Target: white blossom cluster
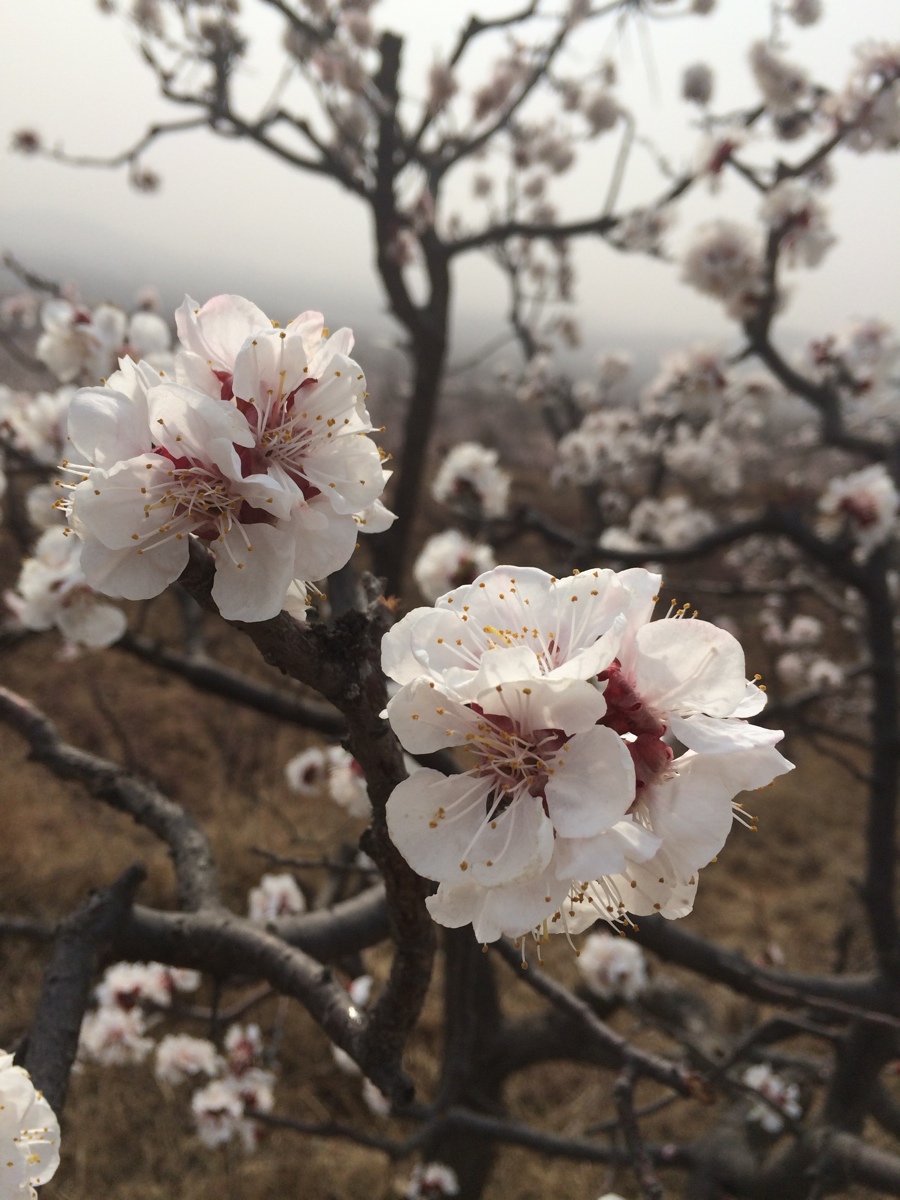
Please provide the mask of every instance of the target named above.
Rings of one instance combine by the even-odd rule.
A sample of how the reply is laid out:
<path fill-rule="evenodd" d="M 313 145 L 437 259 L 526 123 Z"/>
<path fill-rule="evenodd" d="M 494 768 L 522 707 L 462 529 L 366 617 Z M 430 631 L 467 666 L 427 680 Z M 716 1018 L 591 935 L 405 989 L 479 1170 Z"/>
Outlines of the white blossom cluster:
<path fill-rule="evenodd" d="M 287 873 L 273 874 L 269 873 L 262 876 L 259 884 L 251 890 L 248 896 L 248 914 L 251 920 L 264 923 L 281 916 L 301 914 L 306 911 L 306 901 L 293 876 Z"/>
<path fill-rule="evenodd" d="M 95 383 L 109 375 L 123 356 L 145 360 L 158 369 L 167 369 L 171 360 L 170 351 L 171 337 L 167 324 L 157 313 L 137 310 L 130 318 L 116 305 L 100 304 L 93 311 L 83 304 L 61 298 L 48 300 L 41 308 L 42 331 L 36 347 L 37 356 L 62 383 L 69 383 L 81 380 Z"/>
<path fill-rule="evenodd" d="M 509 474 L 500 467 L 498 452 L 474 442 L 464 442 L 458 444 L 448 452 L 434 478 L 432 485 L 432 495 L 439 502 L 485 518 L 500 518 L 506 515 L 510 482 Z"/>
<path fill-rule="evenodd" d="M 69 645 L 97 648 L 112 645 L 123 635 L 127 626 L 125 614 L 89 585 L 81 568 L 81 542 L 61 526 L 52 525 L 43 532 L 30 556 L 23 561 L 15 589 L 4 593 L 4 600 L 16 621 L 27 629 L 41 631 L 57 627 Z"/>
<path fill-rule="evenodd" d="M 875 550 L 896 534 L 900 496 L 886 467 L 880 462 L 831 481 L 819 501 L 819 531 L 823 536 L 832 537 L 841 533 L 847 534 L 855 545 L 854 555 L 858 561 L 865 562 Z"/>
<path fill-rule="evenodd" d="M 673 494 L 661 500 L 647 497 L 637 503 L 631 510 L 627 527 L 611 526 L 603 532 L 598 543 L 603 549 L 630 552 L 657 547 L 675 547 L 689 545 L 713 531 L 717 524 L 711 514 L 693 506 L 685 495 Z"/>
<path fill-rule="evenodd" d="M 699 291 L 723 302 L 728 315 L 738 319 L 750 316 L 756 309 L 763 293 L 761 240 L 756 229 L 726 218 L 717 218 L 698 228 L 682 260 L 682 280 Z"/>
<path fill-rule="evenodd" d="M 351 754 L 339 746 L 331 746 L 324 749 L 314 746 L 298 753 L 285 765 L 285 778 L 289 787 L 303 796 L 316 796 L 324 788 L 331 799 L 355 818 L 366 818 L 371 814 L 365 778 L 361 768 Z"/>
<path fill-rule="evenodd" d="M 14 391 L 4 385 L 0 385 L 0 439 L 11 449 L 31 463 L 47 466 L 54 466 L 63 455 L 65 444 L 65 432 L 69 405 L 75 392 L 75 387 L 64 385 L 54 392 L 39 392 L 35 394 Z"/>
<path fill-rule="evenodd" d="M 777 1134 L 784 1128 L 784 1117 L 795 1121 L 802 1116 L 803 1110 L 800 1100 L 800 1091 L 797 1084 L 783 1080 L 768 1064 L 760 1063 L 746 1069 L 743 1075 L 743 1082 L 764 1097 L 767 1102 L 756 1101 L 747 1113 L 748 1122 L 759 1124 L 768 1134 Z"/>
<path fill-rule="evenodd" d="M 835 690 L 845 681 L 845 670 L 824 653 L 821 646 L 825 631 L 824 623 L 816 617 L 805 613 L 796 613 L 787 621 L 783 615 L 784 599 L 778 595 L 769 595 L 760 611 L 760 626 L 764 640 L 776 649 L 775 671 L 782 684 L 790 691 L 798 691 L 813 687 Z"/>
<path fill-rule="evenodd" d="M 386 480 L 365 403 L 365 380 L 357 364 L 347 356 L 354 340 L 347 328 L 329 337 L 320 313 L 304 312 L 282 329 L 247 299 L 221 295 L 201 307 L 188 298 L 175 315 L 181 346 L 170 372 L 126 357 L 104 386 L 80 389 L 69 405 L 70 458 L 62 464 L 77 480 L 65 504 L 71 526 L 82 541 L 81 569 L 91 586 L 113 596 L 140 600 L 158 595 L 187 565 L 191 536 L 211 546 L 216 561 L 213 597 L 225 618 L 257 621 L 269 618 L 285 607 L 298 616 L 305 614 L 308 584 L 342 567 L 352 555 L 358 531 L 384 530 L 393 518 L 378 500 Z"/>
<path fill-rule="evenodd" d="M 780 244 L 789 265 L 799 264 L 809 267 L 816 267 L 836 240 L 827 227 L 824 206 L 805 181 L 787 178 L 775 186 L 767 195 L 762 206 L 762 216 L 768 228 L 779 236 Z"/>
<path fill-rule="evenodd" d="M 623 406 L 598 408 L 587 413 L 579 427 L 563 436 L 557 445 L 557 461 L 553 474 L 554 481 L 564 480 L 579 485 L 603 481 L 607 487 L 629 487 L 654 455 L 656 446 L 652 432 L 648 432 L 637 410 Z"/>
<path fill-rule="evenodd" d="M 715 414 L 724 401 L 728 384 L 727 368 L 722 353 L 701 344 L 663 356 L 659 371 L 643 393 L 644 408 L 668 416 L 683 416 L 706 419 Z"/>
<path fill-rule="evenodd" d="M 157 1042 L 148 1032 L 171 1005 L 175 991 L 194 991 L 201 981 L 198 972 L 155 964 L 121 962 L 108 968 L 95 991 L 96 1007 L 84 1016 L 79 1039 L 78 1060 L 109 1066 L 138 1065 L 153 1053 L 155 1078 L 167 1088 L 208 1080 L 191 1095 L 190 1107 L 198 1137 L 204 1146 L 214 1149 L 237 1139 L 248 1152 L 257 1146 L 261 1129 L 249 1113 L 272 1111 L 275 1074 L 262 1066 L 263 1044 L 259 1026 L 232 1024 L 226 1032 L 221 1053 L 211 1041 L 185 1034 L 167 1034 Z"/>
<path fill-rule="evenodd" d="M 806 353 L 806 365 L 819 379 L 825 379 L 859 393 L 867 393 L 885 384 L 900 355 L 900 344 L 892 327 L 878 318 L 864 318 L 850 321 L 834 333 L 811 342 Z"/>
<path fill-rule="evenodd" d="M 0 1050 L 0 1181 L 0 1200 L 20 1200 L 24 1197 L 37 1200 L 36 1188 L 53 1177 L 59 1165 L 60 1130 L 58 1120 L 49 1103 L 35 1087 L 27 1071 L 15 1065 L 13 1055 Z"/>
<path fill-rule="evenodd" d="M 386 808 L 392 841 L 417 871 L 441 885 L 426 904 L 437 922 L 454 927 L 471 923 L 479 940 L 580 931 L 599 918 L 621 923 L 628 913 L 680 916 L 691 910 L 699 870 L 721 849 L 732 822 L 734 797 L 742 790 L 763 787 L 792 766 L 774 749 L 782 734 L 746 722 L 764 706 L 765 695 L 745 678 L 743 651 L 731 634 L 700 620 L 650 621 L 660 577 L 647 571 L 593 570 L 558 580 L 537 569 L 500 566 L 438 600 L 434 609 L 414 609 L 383 640 L 383 670 L 401 686 L 388 704 L 387 717 L 404 747 L 413 755 L 458 746 L 463 772 L 452 777 L 424 768 L 395 788 Z M 676 757 L 669 736 L 688 748 Z"/>
<path fill-rule="evenodd" d="M 107 1065 L 126 1065 L 142 1062 L 153 1048 L 154 1042 L 147 1032 L 157 1015 L 170 1007 L 175 991 L 193 991 L 199 986 L 200 978 L 198 972 L 174 968 L 158 963 L 136 963 L 120 962 L 108 968 L 95 991 L 96 1007 L 85 1015 L 80 1031 L 78 1053 L 80 1059 Z"/>
<path fill-rule="evenodd" d="M 835 331 L 809 343 L 800 365 L 804 372 L 836 389 L 848 429 L 885 442 L 891 441 L 900 431 L 900 382 L 895 375 L 900 346 L 894 329 L 886 322 L 872 317 L 851 320 Z"/>
<path fill-rule="evenodd" d="M 237 1140 L 247 1152 L 253 1151 L 261 1141 L 261 1126 L 249 1114 L 270 1112 L 274 1105 L 274 1072 L 262 1067 L 263 1045 L 259 1027 L 251 1024 L 246 1026 L 232 1025 L 227 1032 L 224 1041 L 225 1057 L 208 1058 L 215 1049 L 211 1043 L 206 1043 L 207 1049 L 184 1047 L 185 1058 L 190 1059 L 192 1053 L 206 1056 L 206 1061 L 216 1069 L 208 1072 L 206 1064 L 202 1069 L 204 1073 L 214 1075 L 207 1084 L 193 1093 L 191 1100 L 191 1110 L 198 1136 L 204 1146 L 213 1150 Z M 165 1055 L 170 1071 L 177 1051 L 171 1050 Z M 157 1075 L 160 1071 L 159 1054 L 165 1045 L 163 1041 L 157 1053 Z"/>
<path fill-rule="evenodd" d="M 769 457 L 759 435 L 778 389 L 768 375 L 729 367 L 721 351 L 699 345 L 664 356 L 659 370 L 635 404 L 626 396 L 589 410 L 578 427 L 560 438 L 553 477 L 557 481 L 599 485 L 607 499 L 617 490 L 630 498 L 622 513 L 607 514 L 613 525 L 602 544 L 606 548 L 635 549 L 645 546 L 678 544 L 679 540 L 693 540 L 712 530 L 715 521 L 685 497 L 677 494 L 657 499 L 646 493 L 661 463 L 682 487 L 695 490 L 699 479 L 713 494 L 727 496 L 739 490 L 747 470 L 755 468 Z"/>
<path fill-rule="evenodd" d="M 847 131 L 843 143 L 860 154 L 874 150 L 895 150 L 900 144 L 900 43 L 867 42 L 856 49 L 857 64 L 843 91 L 823 99 L 822 107 L 824 114 Z"/>
<path fill-rule="evenodd" d="M 465 583 L 470 583 L 480 574 L 496 565 L 495 554 L 489 545 L 475 540 L 455 529 L 450 529 L 431 537 L 425 543 L 413 566 L 413 576 L 420 591 L 427 602 L 432 603 L 441 595 Z"/>
<path fill-rule="evenodd" d="M 752 73 L 764 101 L 771 112 L 778 116 L 790 116 L 809 96 L 809 79 L 804 69 L 790 62 L 766 41 L 757 41 L 750 47 L 749 60 Z"/>
<path fill-rule="evenodd" d="M 632 1001 L 638 998 L 648 985 L 649 980 L 646 961 L 643 950 L 636 942 L 607 933 L 592 933 L 583 941 L 577 961 L 580 974 L 587 989 L 602 1000 L 610 1001 L 617 1000 Z"/>
<path fill-rule="evenodd" d="M 446 1197 L 458 1196 L 460 1190 L 458 1180 L 454 1171 L 443 1163 L 430 1162 L 423 1164 L 418 1164 L 414 1169 L 412 1176 L 404 1193 L 405 1200 L 442 1200 Z"/>

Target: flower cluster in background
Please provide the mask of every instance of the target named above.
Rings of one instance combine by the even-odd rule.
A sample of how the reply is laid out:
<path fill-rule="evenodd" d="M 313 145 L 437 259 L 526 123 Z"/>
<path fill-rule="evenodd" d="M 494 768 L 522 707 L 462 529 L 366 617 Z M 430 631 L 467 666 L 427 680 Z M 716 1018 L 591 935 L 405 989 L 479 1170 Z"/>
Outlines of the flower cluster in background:
<path fill-rule="evenodd" d="M 595 996 L 602 1000 L 609 1001 L 619 1000 L 632 1001 L 640 997 L 649 982 L 646 959 L 642 948 L 635 942 L 606 933 L 591 933 L 582 943 L 577 961 L 580 974 L 587 989 Z"/>
<path fill-rule="evenodd" d="M 419 589 L 426 601 L 432 603 L 441 595 L 454 588 L 473 581 L 477 576 L 496 565 L 494 553 L 489 545 L 475 540 L 455 529 L 449 529 L 427 540 L 413 566 L 413 575 Z"/>
<path fill-rule="evenodd" d="M 747 1120 L 760 1126 L 766 1133 L 774 1135 L 780 1133 L 785 1124 L 785 1119 L 796 1120 L 802 1116 L 803 1108 L 800 1102 L 800 1089 L 796 1083 L 786 1081 L 766 1063 L 759 1063 L 746 1069 L 743 1075 L 743 1083 L 764 1098 L 753 1103 L 747 1114 Z"/>
<path fill-rule="evenodd" d="M 485 518 L 501 518 L 507 514 L 510 474 L 500 467 L 498 452 L 474 442 L 461 442 L 449 451 L 437 471 L 431 486 L 432 495 L 438 501 L 462 512 Z"/>
<path fill-rule="evenodd" d="M 3 595 L 7 607 L 18 622 L 27 629 L 41 631 L 57 627 L 69 644 L 88 647 L 103 647 L 115 643 L 125 631 L 128 623 L 124 612 L 89 585 L 81 568 L 81 544 L 60 525 L 53 525 L 44 531 L 35 546 L 32 555 L 23 561 L 15 590 L 9 590 Z"/>
<path fill-rule="evenodd" d="M 293 876 L 286 873 L 263 875 L 259 884 L 251 890 L 248 896 L 248 914 L 251 920 L 263 922 L 282 916 L 299 914 L 306 911 L 306 901 Z"/>
<path fill-rule="evenodd" d="M 204 1147 L 215 1148 L 239 1140 L 245 1151 L 253 1151 L 261 1140 L 261 1126 L 248 1114 L 270 1112 L 274 1104 L 275 1072 L 260 1066 L 263 1059 L 263 1043 L 258 1025 L 232 1025 L 224 1037 L 224 1057 L 217 1061 L 214 1077 L 203 1087 L 193 1093 L 190 1104 L 198 1136 Z M 160 1074 L 159 1055 L 165 1046 L 162 1042 L 157 1052 L 157 1076 Z M 166 1058 L 171 1072 L 173 1053 L 167 1053 Z M 214 1048 L 207 1042 L 209 1049 L 199 1052 L 208 1055 Z"/>
<path fill-rule="evenodd" d="M 109 1066 L 137 1065 L 153 1055 L 155 1078 L 167 1088 L 177 1088 L 186 1083 L 195 1085 L 189 1105 L 201 1144 L 213 1149 L 237 1140 L 248 1152 L 259 1145 L 260 1125 L 252 1119 L 252 1112 L 270 1112 L 274 1102 L 275 1073 L 263 1065 L 265 1057 L 259 1026 L 232 1024 L 225 1033 L 221 1051 L 209 1040 L 185 1034 L 166 1034 L 157 1041 L 149 1032 L 172 1006 L 175 993 L 197 990 L 201 981 L 198 972 L 153 964 L 120 962 L 107 969 L 95 992 L 96 1007 L 82 1021 L 78 1052 L 80 1061 Z M 251 894 L 250 907 L 255 919 L 265 920 L 269 914 L 262 912 L 258 895 L 265 893 L 270 901 L 274 891 L 268 875 Z"/>
<path fill-rule="evenodd" d="M 80 1060 L 109 1065 L 123 1065 L 142 1062 L 152 1050 L 155 1044 L 148 1031 L 160 1013 L 170 1008 L 175 992 L 194 991 L 200 986 L 200 975 L 195 971 L 172 968 L 159 963 L 135 963 L 121 962 L 109 967 L 95 990 L 95 1007 L 86 1014 L 81 1027 L 78 1051 Z"/>
<path fill-rule="evenodd" d="M 459 1185 L 455 1172 L 445 1164 L 433 1162 L 416 1165 L 404 1195 L 405 1200 L 438 1200 L 459 1195 Z"/>
<path fill-rule="evenodd" d="M 878 463 L 831 481 L 819 502 L 819 531 L 824 537 L 846 533 L 855 546 L 854 557 L 859 561 L 864 561 L 896 532 L 900 497 L 885 465 Z"/>
<path fill-rule="evenodd" d="M 331 799 L 355 818 L 365 818 L 369 816 L 370 810 L 365 778 L 359 765 L 350 753 L 339 746 L 330 746 L 324 749 L 314 746 L 296 754 L 285 766 L 285 778 L 288 786 L 302 796 L 318 795 L 324 788 Z"/>

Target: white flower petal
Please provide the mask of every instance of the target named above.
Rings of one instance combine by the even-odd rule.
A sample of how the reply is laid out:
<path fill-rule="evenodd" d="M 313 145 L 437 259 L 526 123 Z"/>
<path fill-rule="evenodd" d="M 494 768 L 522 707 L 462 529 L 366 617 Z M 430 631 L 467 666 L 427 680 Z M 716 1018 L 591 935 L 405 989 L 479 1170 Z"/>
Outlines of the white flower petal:
<path fill-rule="evenodd" d="M 496 685 L 485 689 L 477 688 L 473 697 L 484 713 L 508 717 L 519 724 L 523 731 L 562 731 L 567 735 L 573 735 L 592 728 L 605 713 L 606 706 L 601 692 L 589 682 L 577 680 L 555 680 L 538 678 Z"/>
<path fill-rule="evenodd" d="M 357 525 L 360 533 L 372 534 L 383 532 L 391 526 L 396 519 L 396 514 L 387 509 L 381 500 L 375 500 L 370 506 L 353 514 L 353 518 Z"/>
<path fill-rule="evenodd" d="M 260 413 L 265 414 L 273 396 L 277 399 L 293 392 L 305 383 L 309 384 L 312 378 L 308 372 L 308 357 L 302 337 L 288 334 L 286 330 L 271 329 L 257 333 L 243 345 L 235 358 L 233 384 L 234 395 L 247 402 L 254 403 Z"/>
<path fill-rule="evenodd" d="M 221 543 L 214 543 L 216 555 L 216 569 L 212 597 L 225 620 L 259 621 L 274 617 L 281 611 L 288 588 L 294 577 L 291 533 L 287 530 L 264 524 L 244 526 L 234 525 Z"/>
<path fill-rule="evenodd" d="M 764 745 L 773 746 L 782 740 L 784 732 L 750 724 L 744 720 L 712 717 L 696 714 L 685 718 L 670 715 L 669 722 L 671 731 L 685 747 L 698 752 L 713 753 L 729 753 L 735 750 L 745 750 Z"/>
<path fill-rule="evenodd" d="M 70 403 L 68 414 L 68 435 L 76 450 L 89 462 L 99 467 L 108 467 L 119 461 L 149 452 L 152 444 L 148 423 L 147 403 L 143 394 L 129 395 L 108 387 L 80 388 Z"/>
<path fill-rule="evenodd" d="M 473 842 L 485 826 L 490 783 L 486 780 L 473 780 L 467 776 L 446 776 L 424 767 L 396 787 L 387 803 L 387 822 L 391 838 L 401 853 L 420 875 L 437 880 L 448 878 L 463 879 L 466 873 Z"/>
<path fill-rule="evenodd" d="M 217 461 L 214 452 L 220 442 L 222 449 L 236 445 L 251 447 L 256 441 L 243 414 L 233 405 L 167 381 L 152 389 L 148 396 L 148 412 L 151 433 L 173 456 L 188 455 L 202 461 Z M 229 470 L 232 460 L 230 456 L 220 465 L 222 470 Z"/>
<path fill-rule="evenodd" d="M 127 628 L 127 619 L 123 611 L 113 606 L 101 602 L 93 595 L 83 594 L 76 602 L 61 606 L 56 622 L 62 633 L 68 640 L 81 645 L 97 648 L 110 646 L 120 639 Z"/>
<path fill-rule="evenodd" d="M 684 715 L 699 711 L 712 716 L 730 716 L 746 697 L 746 687 L 744 653 L 739 643 L 731 634 L 707 622 L 690 619 L 658 621 L 640 628 L 636 634 L 637 656 L 635 670 L 636 690 L 645 704 L 659 713 L 676 712 Z"/>
<path fill-rule="evenodd" d="M 553 861 L 553 867 L 558 879 L 588 881 L 623 872 L 626 868 L 626 857 L 633 857 L 636 849 L 631 839 L 622 836 L 622 828 L 627 822 L 621 822 L 593 837 L 587 838 L 558 839 Z M 661 844 L 661 840 L 639 826 L 629 817 L 627 823 L 641 832 L 641 844 L 638 851 L 644 858 L 652 857 Z"/>
<path fill-rule="evenodd" d="M 156 497 L 148 493 L 165 473 L 170 464 L 158 455 L 147 454 L 113 464 L 110 470 L 93 469 L 86 480 L 78 485 L 72 494 L 72 523 L 86 542 L 96 538 L 111 549 L 134 549 L 137 540 L 158 529 L 172 514 L 171 504 L 148 515 L 148 506 Z"/>
<path fill-rule="evenodd" d="M 197 354 L 216 369 L 232 371 L 237 354 L 247 339 L 257 332 L 271 328 L 271 322 L 257 306 L 240 296 L 219 295 L 202 306 L 188 296 L 174 315 L 178 336 L 185 348 Z"/>
<path fill-rule="evenodd" d="M 642 798 L 650 814 L 653 832 L 662 837 L 669 854 L 687 870 L 703 867 L 718 853 L 725 841 L 732 824 L 732 801 L 741 791 L 758 789 L 794 767 L 771 745 L 759 745 L 752 748 L 727 754 L 699 754 L 689 751 L 673 763 L 674 773 L 671 778 L 647 789 Z"/>
<path fill-rule="evenodd" d="M 547 783 L 546 792 L 550 818 L 558 834 L 563 838 L 592 838 L 611 827 L 624 816 L 635 799 L 635 775 L 631 757 L 623 740 L 610 729 L 594 726 L 572 738 L 554 761 L 554 773 Z"/>
<path fill-rule="evenodd" d="M 425 679 L 420 678 L 404 686 L 388 703 L 387 713 L 393 729 L 404 748 L 413 754 L 429 753 L 445 747 L 464 744 L 468 738 L 476 734 L 479 717 L 464 705 L 446 694 Z"/>
<path fill-rule="evenodd" d="M 454 884 L 442 883 L 436 894 L 425 900 L 433 919 L 450 928 L 472 923 L 477 941 L 487 944 L 503 936 L 518 937 L 548 922 L 565 898 L 569 886 L 545 874 L 535 879 L 501 888 L 483 888 L 473 880 Z"/>
<path fill-rule="evenodd" d="M 324 497 L 316 497 L 308 503 L 295 506 L 290 516 L 290 527 L 294 540 L 294 574 L 296 578 L 312 581 L 323 579 L 346 564 L 350 559 L 356 545 L 356 525 L 351 517 L 335 513 Z"/>
<path fill-rule="evenodd" d="M 472 877 L 483 886 L 493 888 L 517 883 L 531 879 L 543 872 L 550 862 L 554 848 L 553 826 L 545 814 L 540 798 L 522 794 L 511 802 L 507 809 L 490 821 L 474 843 L 469 854 Z"/>
<path fill-rule="evenodd" d="M 147 599 L 160 594 L 171 583 L 175 581 L 187 565 L 189 553 L 188 538 L 181 541 L 172 540 L 160 545 L 151 547 L 142 553 L 136 548 L 110 549 L 94 538 L 84 544 L 81 559 L 81 566 L 87 580 L 95 589 L 107 595 L 133 600 Z"/>

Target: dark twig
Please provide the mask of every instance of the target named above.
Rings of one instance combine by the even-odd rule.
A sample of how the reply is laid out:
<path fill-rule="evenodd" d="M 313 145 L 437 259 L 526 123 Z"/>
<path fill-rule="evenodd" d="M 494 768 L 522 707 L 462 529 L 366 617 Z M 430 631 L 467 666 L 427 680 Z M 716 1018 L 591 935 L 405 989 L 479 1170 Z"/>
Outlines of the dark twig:
<path fill-rule="evenodd" d="M 32 271 L 23 264 L 11 253 L 7 252 L 3 256 L 3 265 L 23 283 L 29 288 L 46 293 L 59 298 L 62 294 L 62 288 L 59 282 L 40 275 Z"/>
<path fill-rule="evenodd" d="M 175 1011 L 178 1017 L 224 1026 L 240 1020 L 248 1012 L 275 994 L 273 988 L 266 983 L 257 987 L 247 995 L 227 1008 L 217 1008 L 194 1005 L 179 1005 Z"/>
<path fill-rule="evenodd" d="M 233 701 L 281 720 L 328 735 L 340 737 L 346 734 L 346 724 L 339 712 L 330 705 L 255 681 L 206 657 L 187 656 L 139 635 L 128 632 L 116 643 L 116 648 L 127 652 L 144 661 L 182 677 L 198 689 Z"/>
<path fill-rule="evenodd" d="M 737 952 L 720 947 L 703 938 L 676 928 L 662 917 L 641 917 L 639 928 L 632 930 L 629 936 L 668 961 L 682 966 L 754 999 L 791 1007 L 807 1006 L 818 1011 L 842 1017 L 857 1017 L 873 1023 L 900 1029 L 900 1019 L 888 1012 L 879 1011 L 885 999 L 875 976 L 852 976 L 830 977 L 779 971 L 757 966 Z"/>
<path fill-rule="evenodd" d="M 613 1093 L 619 1120 L 619 1127 L 623 1134 L 633 1168 L 644 1200 L 662 1200 L 664 1193 L 661 1185 L 655 1174 L 641 1135 L 634 1106 L 634 1089 L 636 1081 L 636 1073 L 633 1067 L 628 1067 L 621 1073 L 614 1086 Z"/>
<path fill-rule="evenodd" d="M 383 1153 L 393 1160 L 404 1158 L 415 1150 L 422 1140 L 424 1130 L 404 1141 L 398 1141 L 368 1133 L 353 1126 L 334 1121 L 322 1122 L 305 1121 L 285 1115 L 261 1112 L 249 1109 L 246 1115 L 269 1127 L 285 1129 L 313 1137 L 344 1141 Z"/>
<path fill-rule="evenodd" d="M 502 939 L 491 945 L 491 949 L 520 974 L 523 981 L 568 1015 L 580 1022 L 586 1035 L 604 1045 L 618 1066 L 632 1068 L 637 1074 L 647 1076 L 683 1095 L 698 1098 L 705 1097 L 705 1086 L 700 1078 L 677 1064 L 637 1048 L 599 1019 L 588 1005 L 541 971 L 531 968 L 522 972 L 522 958 L 510 943 Z"/>
<path fill-rule="evenodd" d="M 219 908 L 189 913 L 163 913 L 137 908 L 130 919 L 123 922 L 113 949 L 118 956 L 127 951 L 141 950 L 141 957 L 153 957 L 173 965 L 197 968 L 222 980 L 233 978 L 261 978 L 279 993 L 298 999 L 334 1043 L 348 1054 L 384 1093 L 409 1094 L 405 1081 L 399 1084 L 396 1064 L 387 1055 L 380 1057 L 371 1051 L 366 1018 L 356 1010 L 345 988 L 333 977 L 330 970 L 280 936 L 277 922 L 267 928 Z"/>
<path fill-rule="evenodd" d="M 584 1138 L 572 1138 L 537 1130 L 516 1121 L 488 1116 L 463 1109 L 450 1109 L 444 1115 L 444 1120 L 468 1131 L 490 1137 L 500 1142 L 520 1146 L 550 1157 L 564 1157 L 572 1160 L 626 1165 L 630 1161 L 627 1152 L 610 1145 Z M 676 1166 L 686 1166 L 692 1162 L 692 1147 L 668 1145 L 662 1147 L 645 1147 L 652 1162 Z"/>
<path fill-rule="evenodd" d="M 0 938 L 7 937 L 17 937 L 25 940 L 42 941 L 53 941 L 58 931 L 58 923 L 29 918 L 6 916 L 0 918 Z"/>

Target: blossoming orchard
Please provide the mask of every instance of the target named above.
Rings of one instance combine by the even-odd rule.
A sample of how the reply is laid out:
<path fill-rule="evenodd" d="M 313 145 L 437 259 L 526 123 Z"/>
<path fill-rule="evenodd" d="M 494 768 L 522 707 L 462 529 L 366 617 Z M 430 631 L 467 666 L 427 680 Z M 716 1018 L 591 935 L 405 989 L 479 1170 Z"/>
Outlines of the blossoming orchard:
<path fill-rule="evenodd" d="M 900 424 L 897 332 L 857 294 L 836 298 L 832 324 L 797 337 L 790 311 L 842 237 L 828 203 L 841 173 L 900 148 L 900 43 L 869 39 L 843 49 L 843 76 L 821 75 L 803 40 L 830 19 L 820 0 L 775 0 L 745 58 L 751 85 L 741 104 L 717 106 L 717 61 L 687 63 L 679 96 L 687 163 L 645 133 L 622 80 L 643 67 L 623 51 L 625 33 L 660 47 L 673 24 L 693 26 L 700 47 L 717 0 L 541 0 L 468 16 L 419 76 L 402 68 L 408 36 L 367 0 L 103 0 L 166 102 L 166 116 L 108 158 L 31 127 L 13 131 L 12 150 L 68 170 L 120 166 L 140 192 L 164 187 L 153 154 L 185 132 L 245 142 L 282 162 L 287 187 L 314 175 L 350 197 L 370 223 L 375 271 L 405 359 L 394 379 L 286 260 L 294 305 L 277 314 L 235 292 L 184 297 L 173 312 L 145 285 L 132 304 L 110 302 L 10 252 L 0 310 L 0 495 L 3 499 L 2 760 L 8 863 L 0 913 L 5 998 L 0 1029 L 0 1200 L 45 1192 L 63 1197 L 260 1196 L 640 1200 L 900 1196 L 900 932 L 896 886 Z M 638 362 L 611 338 L 578 347 L 579 253 L 589 244 L 634 265 L 650 259 L 729 330 Z M 453 300 L 463 262 L 491 260 L 506 288 L 503 337 L 461 365 L 454 361 Z M 571 215 L 562 198 L 567 174 L 586 168 L 593 183 Z M 279 49 L 255 38 L 259 8 L 279 21 Z M 244 83 L 269 81 L 266 105 L 253 108 Z M 687 204 L 700 195 L 710 216 L 692 224 Z"/>

